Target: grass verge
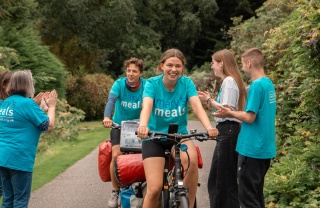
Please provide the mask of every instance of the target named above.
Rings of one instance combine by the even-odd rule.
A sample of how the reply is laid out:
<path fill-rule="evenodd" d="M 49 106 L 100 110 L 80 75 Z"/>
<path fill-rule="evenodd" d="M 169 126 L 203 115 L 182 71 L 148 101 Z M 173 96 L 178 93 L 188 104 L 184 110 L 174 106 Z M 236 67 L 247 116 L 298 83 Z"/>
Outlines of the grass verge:
<path fill-rule="evenodd" d="M 45 153 L 37 154 L 35 163 L 34 168 L 32 186 L 32 191 L 36 190 L 52 180 L 71 166 L 76 162 L 84 157 L 94 150 L 104 140 L 109 137 L 110 130 L 103 128 L 100 121 L 96 121 L 92 122 L 83 122 L 79 123 L 76 127 L 79 131 L 79 135 L 76 141 L 68 142 L 57 141 L 53 144 L 49 146 L 49 148 Z M 0 196 L 0 207 L 2 204 L 2 199 Z"/>
<path fill-rule="evenodd" d="M 80 130 L 79 135 L 76 141 L 68 142 L 63 142 L 59 141 L 51 145 L 48 150 L 44 153 L 37 155 L 34 167 L 32 190 L 33 191 L 41 187 L 50 181 L 63 172 L 69 167 L 79 160 L 86 156 L 96 148 L 103 141 L 109 136 L 109 131 L 101 126 L 101 121 L 96 121 L 92 122 L 82 122 L 75 127 Z"/>

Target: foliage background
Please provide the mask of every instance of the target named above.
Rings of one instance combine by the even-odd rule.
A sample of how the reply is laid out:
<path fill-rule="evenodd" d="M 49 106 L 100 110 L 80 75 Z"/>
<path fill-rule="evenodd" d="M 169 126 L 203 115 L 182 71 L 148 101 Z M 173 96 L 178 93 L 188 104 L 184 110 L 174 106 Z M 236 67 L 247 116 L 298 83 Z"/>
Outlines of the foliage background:
<path fill-rule="evenodd" d="M 193 79 L 199 90 L 208 90 L 214 97 L 220 87 L 221 81 L 209 73 L 212 53 L 223 48 L 227 48 L 233 51 L 237 59 L 244 50 L 251 47 L 258 47 L 264 52 L 267 64 L 265 69 L 275 84 L 277 92 L 277 118 L 276 122 L 277 140 L 277 154 L 267 175 L 265 186 L 266 207 L 320 207 L 319 169 L 320 159 L 319 131 L 320 111 L 320 61 L 320 2 L 315 0 L 272 0 L 260 1 L 246 0 L 232 1 L 218 0 L 214 1 L 196 0 L 171 1 L 141 0 L 125 0 L 121 1 L 109 0 L 3 0 L 0 4 L 0 70 L 31 69 L 35 78 L 37 91 L 58 90 L 61 101 L 59 105 L 59 124 L 56 132 L 43 135 L 39 151 L 45 151 L 47 145 L 56 138 L 67 140 L 75 138 L 76 133 L 71 128 L 82 119 L 102 119 L 105 102 L 114 79 L 124 75 L 122 68 L 123 61 L 133 56 L 144 59 L 145 65 L 144 77 L 151 77 L 163 50 L 174 47 L 181 49 L 187 57 L 188 62 L 186 75 Z"/>
<path fill-rule="evenodd" d="M 265 53 L 268 65 L 268 73 L 276 85 L 277 95 L 277 118 L 276 122 L 277 140 L 277 156 L 273 161 L 272 167 L 267 174 L 265 188 L 267 207 L 320 207 L 319 168 L 320 168 L 319 145 L 320 97 L 320 87 L 319 83 L 320 73 L 320 5 L 318 1 L 303 1 L 287 0 L 279 2 L 271 0 L 266 2 L 257 12 L 258 18 L 252 18 L 240 24 L 239 19 L 235 18 L 236 26 L 229 31 L 233 38 L 230 46 L 238 55 L 245 49 L 251 47 L 261 48 Z"/>

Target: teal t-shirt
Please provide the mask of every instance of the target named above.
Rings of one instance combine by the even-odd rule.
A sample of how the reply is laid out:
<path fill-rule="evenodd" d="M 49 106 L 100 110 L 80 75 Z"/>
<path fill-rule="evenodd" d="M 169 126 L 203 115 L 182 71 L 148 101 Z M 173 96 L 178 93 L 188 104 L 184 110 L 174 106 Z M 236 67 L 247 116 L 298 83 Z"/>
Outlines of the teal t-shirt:
<path fill-rule="evenodd" d="M 110 93 L 115 94 L 118 98 L 115 105 L 115 109 L 114 114 L 112 119 L 114 123 L 121 124 L 122 121 L 129 120 L 139 119 L 141 110 L 142 108 L 142 96 L 144 88 L 146 81 L 145 79 L 141 78 L 140 88 L 136 91 L 130 91 L 126 86 L 126 77 L 125 77 L 117 79 L 110 90 Z"/>
<path fill-rule="evenodd" d="M 256 118 L 254 122 L 250 124 L 251 123 L 242 122 L 241 130 L 238 137 L 238 143 L 237 141 L 236 151 L 241 155 L 253 158 L 262 159 L 269 159 L 275 157 L 276 153 L 275 128 L 276 106 L 276 95 L 274 86 L 272 82 L 269 78 L 263 77 L 252 82 L 249 89 L 248 96 L 245 109 L 246 112 L 253 112 L 256 114 Z"/>
<path fill-rule="evenodd" d="M 143 97 L 149 97 L 153 99 L 153 107 L 149 122 L 148 127 L 151 131 L 162 132 L 168 132 L 168 124 L 172 123 L 179 124 L 178 133 L 187 134 L 188 110 L 188 102 L 189 98 L 193 97 L 198 95 L 196 88 L 193 82 L 189 77 L 181 76 L 178 80 L 174 90 L 169 92 L 165 87 L 162 80 L 163 75 L 159 75 L 148 79 L 144 89 Z"/>
<path fill-rule="evenodd" d="M 35 159 L 39 138 L 42 131 L 40 130 L 39 125 L 48 119 L 48 117 L 33 100 L 16 94 L 9 97 L 4 101 L 0 107 L 0 166 L 16 170 L 29 172 L 33 172 L 33 167 Z"/>

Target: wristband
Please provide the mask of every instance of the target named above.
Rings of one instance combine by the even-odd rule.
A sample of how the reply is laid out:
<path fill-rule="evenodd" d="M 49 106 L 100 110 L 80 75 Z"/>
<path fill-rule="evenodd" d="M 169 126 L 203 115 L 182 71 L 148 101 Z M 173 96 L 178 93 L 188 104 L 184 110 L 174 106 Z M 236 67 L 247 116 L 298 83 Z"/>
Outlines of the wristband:
<path fill-rule="evenodd" d="M 214 128 L 213 126 L 210 126 L 206 128 L 207 131 L 211 129 L 215 129 Z"/>
<path fill-rule="evenodd" d="M 207 100 L 207 104 L 209 104 L 209 101 L 213 98 L 209 97 Z"/>

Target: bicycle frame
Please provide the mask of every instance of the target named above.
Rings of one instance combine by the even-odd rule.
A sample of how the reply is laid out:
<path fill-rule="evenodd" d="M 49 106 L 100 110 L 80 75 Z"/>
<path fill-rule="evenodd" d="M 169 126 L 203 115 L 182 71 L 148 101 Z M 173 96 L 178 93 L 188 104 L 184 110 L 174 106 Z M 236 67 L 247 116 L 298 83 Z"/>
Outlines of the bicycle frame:
<path fill-rule="evenodd" d="M 166 155 L 164 171 L 163 178 L 162 203 L 162 207 L 165 208 L 189 207 L 188 192 L 188 188 L 184 186 L 183 181 L 183 175 L 180 155 L 181 139 L 187 139 L 191 140 L 192 137 L 200 141 L 208 140 L 208 136 L 207 133 L 196 133 L 194 131 L 190 134 L 183 135 L 181 134 L 153 133 L 149 134 L 150 138 L 156 139 L 160 139 L 161 136 L 163 136 L 174 143 L 175 156 L 174 157 L 174 167 L 172 171 L 172 176 L 170 180 L 168 180 L 169 170 L 171 157 L 170 150 L 166 150 Z"/>
<path fill-rule="evenodd" d="M 181 162 L 180 153 L 180 147 L 181 145 L 180 140 L 182 139 L 177 138 L 177 142 L 180 142 L 176 145 L 174 145 L 175 153 L 173 170 L 171 170 L 173 173 L 170 179 L 171 183 L 169 182 L 168 177 L 170 165 L 171 158 L 171 154 L 169 150 L 166 150 L 165 155 L 166 155 L 165 162 L 163 181 L 163 187 L 162 202 L 163 208 L 176 207 L 179 203 L 178 201 L 177 203 L 176 195 L 182 195 L 188 198 L 188 188 L 183 186 L 183 175 Z"/>

